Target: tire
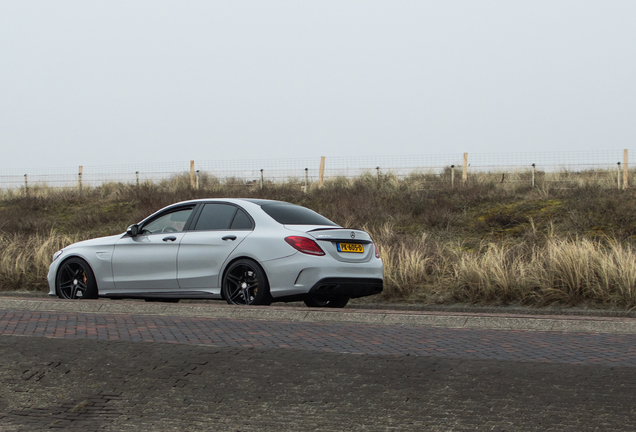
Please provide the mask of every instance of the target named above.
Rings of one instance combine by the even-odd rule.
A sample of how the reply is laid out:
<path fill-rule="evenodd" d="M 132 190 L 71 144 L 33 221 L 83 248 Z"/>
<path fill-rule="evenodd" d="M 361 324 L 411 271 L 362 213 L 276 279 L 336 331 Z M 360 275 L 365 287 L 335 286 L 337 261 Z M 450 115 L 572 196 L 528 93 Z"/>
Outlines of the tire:
<path fill-rule="evenodd" d="M 308 307 L 316 308 L 320 307 L 335 308 L 344 308 L 347 304 L 350 298 L 346 296 L 337 296 L 327 300 L 323 300 L 311 297 L 305 299 L 304 302 Z"/>
<path fill-rule="evenodd" d="M 231 264 L 227 269 L 223 278 L 222 289 L 222 295 L 228 304 L 241 305 L 267 305 L 271 304 L 272 300 L 269 290 L 269 285 L 264 270 L 254 261 L 247 259 L 241 259 Z"/>
<path fill-rule="evenodd" d="M 93 271 L 85 260 L 78 258 L 70 258 L 61 264 L 56 277 L 56 294 L 63 299 L 98 299 L 98 290 Z"/>

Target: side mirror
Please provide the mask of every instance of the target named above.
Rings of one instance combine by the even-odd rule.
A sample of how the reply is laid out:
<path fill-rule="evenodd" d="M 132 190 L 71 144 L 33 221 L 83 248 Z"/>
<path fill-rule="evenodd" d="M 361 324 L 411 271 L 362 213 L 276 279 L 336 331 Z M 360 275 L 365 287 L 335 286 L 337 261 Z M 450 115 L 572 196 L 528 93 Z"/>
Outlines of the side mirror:
<path fill-rule="evenodd" d="M 139 232 L 139 228 L 137 224 L 132 224 L 134 225 L 129 226 L 127 230 L 127 234 L 131 237 L 135 237 L 137 236 Z"/>

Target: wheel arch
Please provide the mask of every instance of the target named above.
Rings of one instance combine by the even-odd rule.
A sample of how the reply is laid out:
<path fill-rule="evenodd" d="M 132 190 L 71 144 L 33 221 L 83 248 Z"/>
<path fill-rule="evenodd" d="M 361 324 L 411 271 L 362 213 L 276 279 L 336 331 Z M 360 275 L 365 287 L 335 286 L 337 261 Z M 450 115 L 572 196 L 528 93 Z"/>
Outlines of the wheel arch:
<path fill-rule="evenodd" d="M 258 260 L 250 256 L 244 256 L 240 256 L 234 257 L 230 260 L 226 262 L 221 273 L 220 282 L 220 286 L 221 296 L 223 300 L 227 300 L 223 292 L 223 285 L 225 278 L 227 272 L 231 265 L 236 262 L 243 259 L 251 261 L 258 265 L 263 272 L 265 276 L 267 284 L 268 292 L 270 289 L 269 277 L 265 269 Z"/>
<path fill-rule="evenodd" d="M 94 281 L 96 290 L 99 296 L 99 287 L 97 277 L 95 274 L 95 270 L 91 264 L 86 258 L 81 255 L 73 254 L 74 255 L 69 255 L 63 258 L 58 265 L 55 273 L 55 277 L 54 281 L 55 285 L 55 294 L 59 296 L 57 282 L 59 273 L 64 264 L 71 259 L 79 259 L 85 262 L 90 269 L 93 276 Z"/>

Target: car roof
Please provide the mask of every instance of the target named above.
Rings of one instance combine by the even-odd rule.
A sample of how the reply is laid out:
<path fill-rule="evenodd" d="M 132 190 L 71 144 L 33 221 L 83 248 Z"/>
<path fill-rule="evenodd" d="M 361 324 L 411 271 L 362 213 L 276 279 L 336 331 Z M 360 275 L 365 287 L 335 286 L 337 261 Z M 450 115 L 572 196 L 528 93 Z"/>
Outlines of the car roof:
<path fill-rule="evenodd" d="M 244 199 L 242 200 L 247 201 L 258 205 L 261 206 L 269 204 L 275 204 L 292 205 L 296 205 L 291 203 L 280 201 L 275 200 L 259 199 Z"/>
<path fill-rule="evenodd" d="M 294 204 L 282 201 L 274 200 L 263 199 L 241 198 L 205 198 L 201 199 L 197 199 L 179 202 L 172 205 L 193 204 L 207 202 L 222 202 L 233 203 L 237 204 L 241 202 L 247 202 L 261 206 L 269 204 L 294 205 Z"/>

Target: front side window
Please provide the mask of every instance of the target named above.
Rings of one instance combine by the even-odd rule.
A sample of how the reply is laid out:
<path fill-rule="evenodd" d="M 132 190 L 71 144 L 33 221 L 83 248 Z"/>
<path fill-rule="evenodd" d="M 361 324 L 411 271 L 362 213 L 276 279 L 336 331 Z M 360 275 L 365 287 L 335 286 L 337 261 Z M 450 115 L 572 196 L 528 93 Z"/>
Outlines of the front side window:
<path fill-rule="evenodd" d="M 185 225 L 193 210 L 193 208 L 189 208 L 187 209 L 179 210 L 160 216 L 157 218 L 144 225 L 142 230 L 142 234 L 153 234 L 175 232 L 180 232 L 184 230 Z"/>

